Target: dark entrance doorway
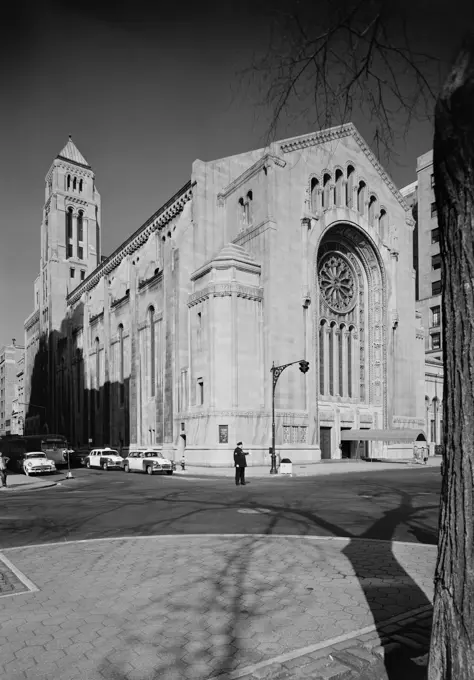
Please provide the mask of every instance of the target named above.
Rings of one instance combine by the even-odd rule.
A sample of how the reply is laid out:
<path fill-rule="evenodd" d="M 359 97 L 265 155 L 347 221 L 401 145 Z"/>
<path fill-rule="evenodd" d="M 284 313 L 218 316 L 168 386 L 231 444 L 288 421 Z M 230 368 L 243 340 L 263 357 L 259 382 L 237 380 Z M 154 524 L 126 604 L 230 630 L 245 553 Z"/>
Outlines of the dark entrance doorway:
<path fill-rule="evenodd" d="M 321 459 L 331 459 L 331 427 L 320 427 L 320 439 Z"/>

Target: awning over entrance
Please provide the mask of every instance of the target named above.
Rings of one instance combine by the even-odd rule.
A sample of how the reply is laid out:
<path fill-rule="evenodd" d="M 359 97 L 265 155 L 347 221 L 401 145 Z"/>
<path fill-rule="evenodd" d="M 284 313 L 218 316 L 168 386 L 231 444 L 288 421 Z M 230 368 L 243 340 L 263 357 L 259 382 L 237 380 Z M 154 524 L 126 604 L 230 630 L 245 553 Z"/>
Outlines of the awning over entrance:
<path fill-rule="evenodd" d="M 426 441 L 425 433 L 421 430 L 413 429 L 394 429 L 390 430 L 368 429 L 341 430 L 341 441 L 384 441 L 388 442 L 393 441 L 404 441 L 408 442 L 419 441 Z"/>

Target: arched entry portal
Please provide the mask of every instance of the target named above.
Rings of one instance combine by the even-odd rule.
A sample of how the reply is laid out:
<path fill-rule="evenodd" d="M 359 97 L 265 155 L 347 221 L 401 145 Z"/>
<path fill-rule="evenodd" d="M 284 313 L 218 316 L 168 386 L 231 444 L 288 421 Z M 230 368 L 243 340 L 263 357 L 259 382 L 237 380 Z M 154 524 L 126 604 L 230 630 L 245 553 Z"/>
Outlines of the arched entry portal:
<path fill-rule="evenodd" d="M 317 297 L 314 313 L 317 353 L 315 364 L 318 370 L 319 435 L 324 439 L 326 457 L 328 435 L 331 442 L 331 457 L 341 457 L 341 430 L 365 426 L 357 421 L 356 412 L 362 413 L 367 427 L 386 428 L 387 420 L 386 381 L 385 278 L 383 264 L 376 246 L 368 235 L 357 226 L 340 223 L 329 227 L 322 234 L 317 251 L 315 267 L 315 282 Z"/>

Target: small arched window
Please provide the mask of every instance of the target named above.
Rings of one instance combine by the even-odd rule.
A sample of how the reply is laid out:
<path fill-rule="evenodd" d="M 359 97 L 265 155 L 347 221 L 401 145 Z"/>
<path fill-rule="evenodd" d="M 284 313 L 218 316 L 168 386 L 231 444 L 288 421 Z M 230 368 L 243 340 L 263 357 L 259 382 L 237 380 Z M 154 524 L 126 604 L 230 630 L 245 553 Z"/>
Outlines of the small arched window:
<path fill-rule="evenodd" d="M 247 193 L 246 202 L 246 222 L 249 226 L 252 222 L 253 214 L 252 208 L 253 194 L 252 190 Z"/>
<path fill-rule="evenodd" d="M 65 230 L 66 232 L 65 237 L 66 253 L 66 257 L 69 258 L 73 256 L 73 211 L 72 207 L 69 207 L 66 212 L 65 219 Z"/>
<path fill-rule="evenodd" d="M 369 225 L 374 226 L 375 220 L 376 210 L 377 200 L 375 196 L 371 195 L 369 199 L 368 214 Z"/>
<path fill-rule="evenodd" d="M 124 403 L 124 342 L 123 333 L 124 329 L 121 323 L 118 328 L 119 340 L 119 349 L 118 366 L 119 394 L 119 403 L 122 407 Z"/>
<path fill-rule="evenodd" d="M 156 371 L 155 338 L 155 311 L 153 307 L 150 307 L 148 312 L 149 318 L 149 336 L 150 358 L 150 393 L 151 397 L 155 397 L 156 385 Z"/>
<path fill-rule="evenodd" d="M 357 208 L 359 213 L 363 215 L 365 212 L 365 203 L 366 185 L 364 181 L 360 181 L 358 186 L 357 197 Z"/>
<path fill-rule="evenodd" d="M 335 178 L 334 201 L 334 205 L 337 207 L 342 206 L 343 196 L 342 197 L 343 185 L 343 173 L 341 169 L 336 169 L 335 174 Z"/>
<path fill-rule="evenodd" d="M 83 240 L 83 212 L 81 209 L 78 213 L 77 222 L 77 240 L 80 242 L 84 241 Z"/>
<path fill-rule="evenodd" d="M 69 173 L 67 176 L 67 185 L 66 183 L 67 190 L 70 190 L 71 184 L 71 177 Z"/>
<path fill-rule="evenodd" d="M 355 169 L 352 165 L 348 165 L 347 168 L 346 194 L 346 207 L 352 208 L 353 204 L 354 182 Z"/>
<path fill-rule="evenodd" d="M 313 177 L 311 180 L 310 193 L 310 208 L 313 213 L 317 212 L 319 208 L 319 183 L 318 179 Z"/>
<path fill-rule="evenodd" d="M 382 239 L 386 239 L 388 236 L 388 218 L 386 210 L 382 208 L 380 211 L 379 218 L 379 233 Z"/>
<path fill-rule="evenodd" d="M 76 191 L 77 187 L 77 179 L 75 176 L 73 179 L 73 191 Z"/>
<path fill-rule="evenodd" d="M 338 345 L 339 372 L 338 374 L 339 378 L 339 395 L 344 397 L 344 348 L 345 328 L 346 328 L 344 324 L 341 324 L 339 328 Z"/>
<path fill-rule="evenodd" d="M 83 179 L 80 179 L 79 182 L 79 192 L 82 193 L 83 189 Z"/>
<path fill-rule="evenodd" d="M 325 343 L 326 323 L 323 319 L 320 324 L 319 333 L 319 367 L 320 389 L 320 394 L 323 395 L 325 394 Z"/>
<path fill-rule="evenodd" d="M 330 183 L 331 177 L 329 173 L 325 173 L 323 177 L 323 185 L 322 204 L 323 210 L 327 210 L 330 206 Z"/>
<path fill-rule="evenodd" d="M 351 397 L 353 396 L 353 387 L 352 383 L 353 379 L 352 373 L 353 351 L 353 339 L 354 327 L 350 325 L 349 332 L 347 338 L 347 369 L 348 391 L 348 396 Z"/>

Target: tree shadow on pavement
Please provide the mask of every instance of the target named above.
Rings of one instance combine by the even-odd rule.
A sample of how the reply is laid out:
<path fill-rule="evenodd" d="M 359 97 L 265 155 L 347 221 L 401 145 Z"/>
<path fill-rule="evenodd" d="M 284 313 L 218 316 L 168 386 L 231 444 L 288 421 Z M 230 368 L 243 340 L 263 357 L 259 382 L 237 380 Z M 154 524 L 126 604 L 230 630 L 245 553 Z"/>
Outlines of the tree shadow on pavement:
<path fill-rule="evenodd" d="M 140 619 L 146 621 L 146 636 L 124 631 L 125 640 L 118 657 L 105 657 L 99 671 L 105 679 L 125 680 L 129 678 L 130 661 L 127 650 L 134 650 L 133 677 L 137 679 L 141 653 L 144 667 L 140 680 L 186 678 L 210 678 L 236 670 L 244 655 L 247 663 L 255 663 L 282 652 L 276 644 L 274 650 L 269 642 L 257 650 L 256 641 L 248 637 L 246 622 L 260 620 L 263 632 L 266 626 L 274 624 L 275 616 L 266 605 L 274 596 L 279 584 L 265 573 L 254 587 L 250 598 L 247 587 L 252 561 L 265 542 L 262 536 L 250 536 L 236 539 L 235 549 L 216 550 L 215 561 L 206 573 L 200 574 L 198 566 L 188 556 L 187 577 L 182 592 L 169 592 L 154 598 L 141 608 Z M 391 539 L 401 521 L 409 525 L 416 539 L 423 540 L 431 533 L 415 520 L 421 509 L 414 508 L 409 495 L 400 490 L 381 491 L 379 486 L 378 494 L 396 493 L 398 504 L 387 510 L 363 534 L 355 535 L 312 512 L 292 509 L 291 513 L 302 534 L 307 534 L 316 527 L 336 536 L 346 537 L 348 542 L 341 552 L 347 559 L 359 583 L 376 627 L 380 628 L 389 618 L 431 604 L 425 593 L 398 560 Z M 415 665 L 409 655 L 385 658 L 387 680 L 420 680 L 425 677 L 425 669 Z M 288 507 L 265 504 L 269 519 L 265 535 L 273 536 L 279 521 L 288 514 Z M 233 503 L 217 503 L 208 498 L 200 509 L 190 508 L 177 518 L 162 520 L 168 528 L 170 522 L 214 509 L 227 508 Z M 211 612 L 199 596 L 195 602 L 188 593 L 201 594 L 206 589 L 211 594 L 205 602 L 214 602 Z M 321 558 L 317 542 L 306 542 L 315 553 L 314 564 Z M 188 618 L 197 623 L 190 628 L 182 627 L 184 618 Z M 340 577 L 352 577 L 351 570 L 343 567 Z M 172 612 L 167 618 L 162 615 L 165 607 Z M 274 563 L 268 570 L 278 577 Z M 155 532 L 160 522 L 153 520 L 152 524 Z M 180 630 L 178 640 L 172 631 Z M 246 507 L 253 505 L 247 498 Z"/>

